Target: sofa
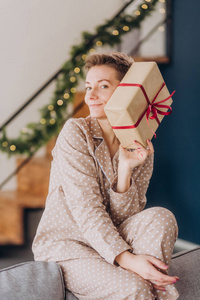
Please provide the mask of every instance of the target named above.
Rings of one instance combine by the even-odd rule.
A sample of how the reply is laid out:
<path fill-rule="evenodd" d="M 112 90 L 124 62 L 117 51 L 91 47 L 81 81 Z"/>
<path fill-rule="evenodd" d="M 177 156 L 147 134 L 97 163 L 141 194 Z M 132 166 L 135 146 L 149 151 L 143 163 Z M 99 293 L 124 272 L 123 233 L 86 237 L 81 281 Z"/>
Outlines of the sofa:
<path fill-rule="evenodd" d="M 65 289 L 62 272 L 60 266 L 54 262 L 26 262 L 6 268 L 0 270 L 0 299 L 3 300 L 72 300 L 78 299 L 71 293 Z M 176 275 L 180 277 L 180 281 L 175 283 L 180 295 L 179 300 L 196 300 L 200 299 L 200 247 L 189 251 L 181 252 L 173 255 L 172 263 L 169 269 L 169 273 L 172 275 Z"/>

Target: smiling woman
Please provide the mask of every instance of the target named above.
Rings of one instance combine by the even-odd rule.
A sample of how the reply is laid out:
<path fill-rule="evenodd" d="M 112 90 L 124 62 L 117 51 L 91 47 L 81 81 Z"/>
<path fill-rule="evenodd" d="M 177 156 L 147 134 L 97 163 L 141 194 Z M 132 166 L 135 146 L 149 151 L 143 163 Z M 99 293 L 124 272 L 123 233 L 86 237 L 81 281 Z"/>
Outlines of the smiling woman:
<path fill-rule="evenodd" d="M 87 58 L 86 62 L 85 67 L 88 71 L 86 79 L 86 94 L 85 99 L 86 103 L 89 107 L 90 111 L 90 115 L 93 117 L 106 118 L 104 107 L 122 79 L 132 64 L 134 62 L 132 58 L 127 56 L 122 53 L 113 52 L 108 55 L 103 53 L 98 55 L 91 55 Z"/>
<path fill-rule="evenodd" d="M 167 271 L 171 258 L 175 241 L 177 237 L 177 225 L 174 215 L 166 209 L 159 207 L 143 210 L 146 203 L 146 194 L 153 168 L 154 149 L 150 140 L 146 141 L 149 147 L 145 148 L 139 143 L 134 141 L 136 149 L 132 152 L 128 151 L 121 146 L 104 112 L 104 107 L 125 73 L 133 63 L 132 59 L 121 53 L 94 54 L 86 60 L 86 67 L 88 71 L 86 81 L 86 93 L 85 100 L 90 110 L 90 117 L 68 120 L 62 130 L 58 138 L 54 149 L 49 191 L 45 210 L 39 225 L 33 245 L 35 260 L 55 261 L 59 263 L 63 271 L 66 287 L 80 299 L 106 299 L 133 299 L 137 300 L 146 299 L 174 300 L 178 298 L 178 293 L 173 284 L 180 278 L 167 275 Z"/>
<path fill-rule="evenodd" d="M 86 90 L 85 101 L 89 108 L 91 117 L 103 118 L 107 118 L 104 111 L 104 107 L 115 90 L 120 82 L 117 77 L 117 71 L 111 67 L 104 65 L 102 66 L 98 66 L 92 67 L 89 71 L 87 75 L 86 82 Z"/>

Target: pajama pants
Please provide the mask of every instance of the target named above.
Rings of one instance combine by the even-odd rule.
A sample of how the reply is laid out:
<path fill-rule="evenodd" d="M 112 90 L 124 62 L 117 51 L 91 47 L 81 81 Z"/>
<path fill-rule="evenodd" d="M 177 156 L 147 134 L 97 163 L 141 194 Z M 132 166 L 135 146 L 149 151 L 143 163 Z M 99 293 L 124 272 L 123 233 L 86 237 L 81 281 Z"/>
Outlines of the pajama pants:
<path fill-rule="evenodd" d="M 178 293 L 173 284 L 165 287 L 165 292 L 153 289 L 152 284 L 138 275 L 130 271 L 124 269 L 119 266 L 113 265 L 109 263 L 94 250 L 94 254 L 86 258 L 58 262 L 62 268 L 67 289 L 69 289 L 78 299 L 85 300 L 107 300 L 111 299 L 115 300 L 130 299 L 134 299 L 138 300 L 149 299 L 169 300 L 178 298 Z M 178 230 L 177 225 L 174 215 L 165 208 L 155 207 L 143 211 L 129 218 L 119 225 L 118 231 L 123 238 L 132 248 L 134 254 L 143 254 L 153 256 L 161 260 L 169 266 Z"/>

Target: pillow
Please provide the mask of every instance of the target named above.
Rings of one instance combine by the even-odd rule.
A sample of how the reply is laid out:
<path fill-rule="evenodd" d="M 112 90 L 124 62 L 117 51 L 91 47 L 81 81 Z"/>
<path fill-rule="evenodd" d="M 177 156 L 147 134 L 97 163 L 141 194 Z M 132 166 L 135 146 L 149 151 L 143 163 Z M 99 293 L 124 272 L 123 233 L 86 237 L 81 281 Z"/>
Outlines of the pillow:
<path fill-rule="evenodd" d="M 0 270 L 0 300 L 5 300 L 61 300 L 65 299 L 65 291 L 62 272 L 58 264 L 54 262 L 34 262 L 32 261 L 19 264 Z"/>

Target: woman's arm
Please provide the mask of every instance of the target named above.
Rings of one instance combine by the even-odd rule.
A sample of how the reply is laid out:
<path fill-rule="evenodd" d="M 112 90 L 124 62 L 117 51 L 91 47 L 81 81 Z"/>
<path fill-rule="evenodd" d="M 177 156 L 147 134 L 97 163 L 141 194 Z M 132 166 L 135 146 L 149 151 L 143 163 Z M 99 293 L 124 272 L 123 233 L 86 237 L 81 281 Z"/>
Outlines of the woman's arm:
<path fill-rule="evenodd" d="M 168 267 L 160 260 L 148 255 L 135 255 L 129 252 L 130 251 L 125 251 L 117 256 L 115 260 L 122 268 L 129 270 L 139 275 L 143 278 L 150 281 L 156 289 L 165 291 L 165 286 L 175 283 L 179 279 L 175 276 L 168 276 L 157 270 L 159 269 L 165 271 Z M 131 183 L 131 173 L 132 169 L 142 165 L 150 155 L 151 156 L 154 152 L 153 146 L 149 139 L 148 141 L 147 139 L 148 149 L 145 149 L 139 142 L 135 142 L 138 147 L 135 151 L 131 152 L 127 151 L 122 147 L 120 147 L 119 160 L 118 173 L 117 192 L 122 193 L 126 192 L 129 188 Z"/>
<path fill-rule="evenodd" d="M 138 143 L 137 144 L 138 148 L 132 152 L 125 150 L 121 145 L 119 150 L 119 154 L 118 175 L 112 185 L 110 191 L 110 211 L 114 224 L 117 226 L 126 219 L 132 215 L 141 211 L 144 207 L 146 203 L 146 193 L 152 173 L 153 167 L 153 145 L 148 141 L 149 145 L 149 149 L 147 150 Z"/>
<path fill-rule="evenodd" d="M 131 174 L 133 169 L 143 164 L 147 158 L 149 156 L 154 153 L 154 149 L 152 144 L 150 140 L 147 140 L 147 142 L 149 149 L 145 149 L 139 142 L 135 142 L 135 143 L 137 147 L 134 151 L 128 151 L 125 149 L 120 145 L 119 154 L 118 176 L 117 187 L 117 191 L 118 193 L 122 193 L 126 192 L 129 188 L 131 183 Z"/>
<path fill-rule="evenodd" d="M 122 252 L 131 248 L 123 239 L 119 234 L 110 217 L 106 210 L 100 189 L 97 171 L 94 159 L 89 150 L 89 137 L 80 125 L 75 120 L 69 120 L 63 129 L 57 141 L 56 147 L 54 151 L 54 163 L 59 170 L 62 177 L 62 181 L 58 183 L 61 185 L 66 198 L 67 204 L 77 224 L 82 235 L 89 245 L 93 248 L 110 263 L 114 263 L 115 257 Z"/>

